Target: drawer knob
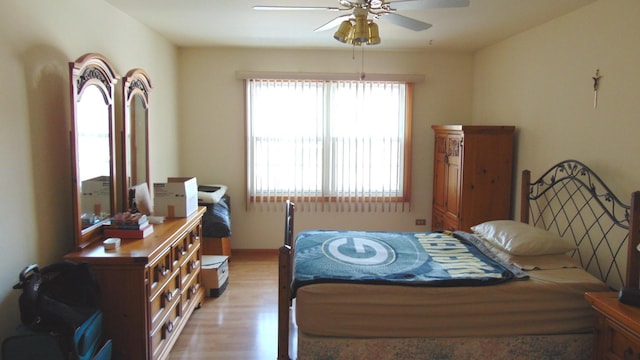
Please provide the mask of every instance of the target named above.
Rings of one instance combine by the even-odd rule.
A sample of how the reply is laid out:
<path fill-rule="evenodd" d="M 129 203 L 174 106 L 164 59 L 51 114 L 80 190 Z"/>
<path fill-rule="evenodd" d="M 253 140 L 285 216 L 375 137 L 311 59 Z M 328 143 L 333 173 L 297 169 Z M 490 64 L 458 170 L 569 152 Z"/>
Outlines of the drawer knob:
<path fill-rule="evenodd" d="M 199 261 L 197 260 L 192 260 L 190 263 L 191 268 L 192 270 L 196 270 L 199 266 Z"/>
<path fill-rule="evenodd" d="M 168 321 L 165 326 L 165 338 L 167 338 L 169 334 L 171 334 L 172 333 L 174 329 L 174 325 L 172 321 Z"/>
<path fill-rule="evenodd" d="M 169 303 L 172 302 L 173 298 L 173 292 L 171 290 L 167 290 L 164 295 L 165 300 Z"/>
<path fill-rule="evenodd" d="M 169 273 L 169 269 L 168 267 L 164 265 L 160 265 L 157 269 L 158 274 L 163 277 L 167 275 Z"/>
<path fill-rule="evenodd" d="M 629 347 L 625 349 L 624 354 L 624 359 L 632 359 L 634 352 L 634 350 L 630 347 Z"/>
<path fill-rule="evenodd" d="M 197 287 L 196 285 L 192 285 L 189 290 L 190 290 L 191 294 L 194 295 L 197 293 Z"/>
<path fill-rule="evenodd" d="M 178 246 L 176 250 L 178 251 L 176 253 L 180 256 L 184 256 L 186 253 L 185 247 L 181 245 L 179 246 Z"/>

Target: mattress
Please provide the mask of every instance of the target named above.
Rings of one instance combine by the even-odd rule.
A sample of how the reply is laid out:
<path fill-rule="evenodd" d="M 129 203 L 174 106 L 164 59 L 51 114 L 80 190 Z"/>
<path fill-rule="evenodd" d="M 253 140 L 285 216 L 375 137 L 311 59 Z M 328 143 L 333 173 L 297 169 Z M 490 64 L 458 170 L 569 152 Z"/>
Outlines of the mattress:
<path fill-rule="evenodd" d="M 530 278 L 525 281 L 515 281 L 484 287 L 419 287 L 388 285 L 344 284 L 317 284 L 304 286 L 298 289 L 294 305 L 298 329 L 307 334 L 319 336 L 354 337 L 457 337 L 587 333 L 593 330 L 593 312 L 583 296 L 586 291 L 610 291 L 605 284 L 579 267 L 548 266 L 548 268 L 526 271 Z M 549 263 L 545 256 L 539 256 L 540 263 Z M 566 262 L 573 262 L 567 257 Z"/>

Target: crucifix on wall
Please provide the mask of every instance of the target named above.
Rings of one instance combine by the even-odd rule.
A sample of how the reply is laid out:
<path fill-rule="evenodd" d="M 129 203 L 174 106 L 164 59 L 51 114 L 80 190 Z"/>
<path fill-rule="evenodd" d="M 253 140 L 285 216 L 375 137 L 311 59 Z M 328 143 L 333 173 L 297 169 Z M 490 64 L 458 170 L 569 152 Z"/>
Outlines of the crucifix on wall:
<path fill-rule="evenodd" d="M 593 78 L 592 76 L 593 81 L 594 97 L 594 101 L 593 103 L 594 109 L 597 108 L 598 93 L 599 87 L 599 83 L 601 78 L 599 69 L 597 69 Z"/>

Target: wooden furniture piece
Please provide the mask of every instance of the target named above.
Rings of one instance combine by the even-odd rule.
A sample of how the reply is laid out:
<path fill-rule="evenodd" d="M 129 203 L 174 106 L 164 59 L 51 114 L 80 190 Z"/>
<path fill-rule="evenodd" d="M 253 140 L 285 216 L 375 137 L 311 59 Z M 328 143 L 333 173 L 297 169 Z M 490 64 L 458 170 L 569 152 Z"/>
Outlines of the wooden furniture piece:
<path fill-rule="evenodd" d="M 214 237 L 203 237 L 202 243 L 203 251 L 203 255 L 221 255 L 228 256 L 231 260 L 232 253 L 230 241 L 230 237 L 224 237 L 220 238 Z"/>
<path fill-rule="evenodd" d="M 102 244 L 98 242 L 65 256 L 67 260 L 89 263 L 100 285 L 102 310 L 104 314 L 104 327 L 105 337 L 113 339 L 113 351 L 114 359 L 165 359 L 193 311 L 200 306 L 204 298 L 204 291 L 201 280 L 201 255 L 202 217 L 205 211 L 204 206 L 186 218 L 167 218 L 163 224 L 154 224 L 154 232 L 143 239 L 123 239 L 120 247 L 113 250 L 105 250 Z"/>
<path fill-rule="evenodd" d="M 115 85 L 119 77 L 108 60 L 102 55 L 95 53 L 88 53 L 69 63 L 70 103 L 71 114 L 70 125 L 70 133 L 72 180 L 73 227 L 76 247 L 84 247 L 101 238 L 101 224 L 118 212 L 118 180 L 116 160 L 116 132 L 114 107 Z"/>
<path fill-rule="evenodd" d="M 135 195 L 135 191 L 131 194 L 127 189 L 144 184 L 148 187 L 151 182 L 149 160 L 149 136 L 148 132 L 150 117 L 149 113 L 150 109 L 149 96 L 152 87 L 148 73 L 144 69 L 136 68 L 130 70 L 120 82 L 122 101 L 121 107 L 123 123 L 124 140 L 120 147 L 123 154 L 124 159 L 121 171 L 123 176 L 123 204 L 127 209 L 132 208 L 132 199 L 130 195 Z M 143 199 L 137 198 L 136 207 L 142 212 L 149 213 L 148 203 L 143 205 Z"/>
<path fill-rule="evenodd" d="M 594 350 L 593 359 L 640 359 L 640 308 L 630 306 L 623 304 L 618 301 L 616 292 L 589 292 L 585 294 L 585 299 L 592 305 L 595 310 Z"/>
<path fill-rule="evenodd" d="M 107 58 L 98 53 L 88 53 L 69 63 L 70 115 L 70 139 L 71 151 L 73 222 L 76 247 L 81 248 L 100 241 L 102 237 L 101 225 L 117 213 L 130 210 L 130 191 L 132 187 L 148 186 L 150 179 L 148 137 L 151 83 L 148 74 L 141 68 L 132 69 L 123 77 L 117 74 Z M 120 90 L 116 97 L 116 83 Z M 120 116 L 116 116 L 116 107 Z"/>
<path fill-rule="evenodd" d="M 455 230 L 470 231 L 470 227 L 486 221 L 511 218 L 511 198 L 513 171 L 513 142 L 515 127 L 511 126 L 432 125 L 435 135 L 432 225 L 432 230 Z"/>

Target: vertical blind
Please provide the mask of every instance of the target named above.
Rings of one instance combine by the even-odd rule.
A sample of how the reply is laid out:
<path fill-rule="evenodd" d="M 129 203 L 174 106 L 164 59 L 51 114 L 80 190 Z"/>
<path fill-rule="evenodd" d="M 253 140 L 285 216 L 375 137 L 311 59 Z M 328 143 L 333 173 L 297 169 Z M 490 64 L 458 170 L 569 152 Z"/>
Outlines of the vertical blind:
<path fill-rule="evenodd" d="M 296 200 L 298 209 L 353 211 L 386 211 L 404 209 L 409 200 L 409 164 L 410 144 L 407 140 L 410 126 L 407 102 L 410 92 L 410 84 L 398 82 L 279 80 L 246 80 L 247 88 L 247 205 L 267 208 L 278 207 L 286 199 Z"/>

